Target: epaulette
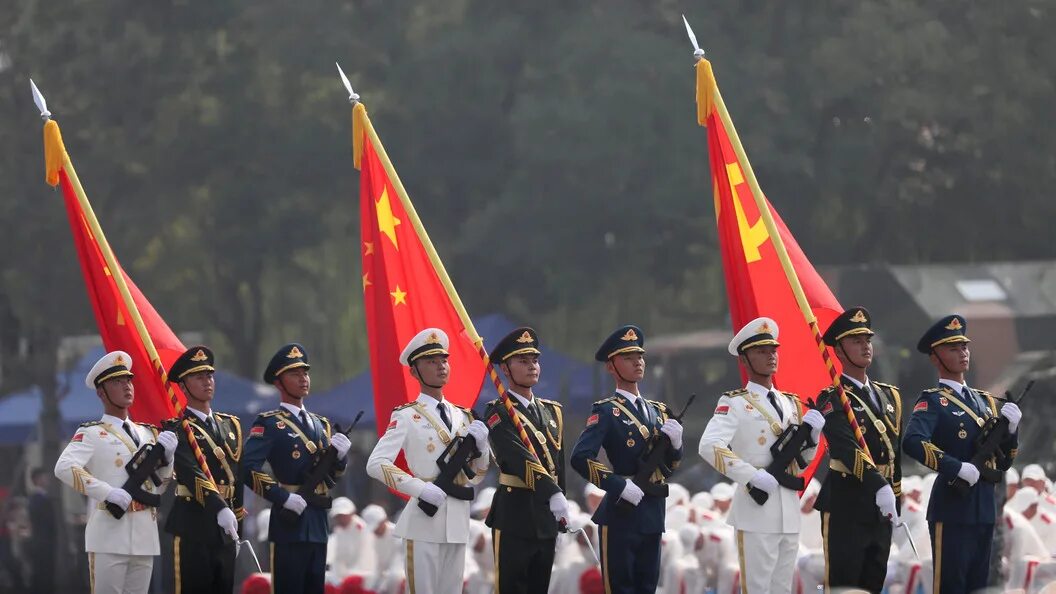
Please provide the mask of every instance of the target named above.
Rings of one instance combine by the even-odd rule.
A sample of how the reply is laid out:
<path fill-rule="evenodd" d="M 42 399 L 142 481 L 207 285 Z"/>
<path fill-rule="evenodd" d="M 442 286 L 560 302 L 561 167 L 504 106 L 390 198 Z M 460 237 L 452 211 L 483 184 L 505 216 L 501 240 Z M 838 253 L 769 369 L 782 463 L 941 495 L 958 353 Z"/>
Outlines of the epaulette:
<path fill-rule="evenodd" d="M 929 388 L 922 390 L 922 394 L 935 393 L 939 392 L 943 389 L 941 388 L 936 387 L 934 388 Z"/>
<path fill-rule="evenodd" d="M 782 391 L 781 393 L 796 400 L 800 400 L 798 394 Z"/>
<path fill-rule="evenodd" d="M 238 420 L 239 419 L 236 415 L 227 413 L 214 412 L 215 415 L 226 418 Z"/>
<path fill-rule="evenodd" d="M 539 398 L 538 399 L 539 401 L 543 403 L 548 404 L 559 407 L 563 407 L 562 403 L 558 402 L 554 400 Z"/>
<path fill-rule="evenodd" d="M 412 401 L 401 405 L 399 405 L 393 408 L 393 412 L 405 409 L 411 407 L 415 405 L 417 401 Z"/>
<path fill-rule="evenodd" d="M 281 409 L 277 409 L 261 413 L 257 416 L 260 418 L 264 418 L 278 415 L 282 413 L 283 409 L 279 408 Z"/>
<path fill-rule="evenodd" d="M 888 388 L 898 390 L 898 387 L 892 384 L 885 383 L 876 381 L 872 381 L 873 384 L 879 386 Z"/>
<path fill-rule="evenodd" d="M 136 424 L 153 430 L 158 432 L 159 428 L 159 427 L 153 424 L 144 422 L 136 422 Z"/>
<path fill-rule="evenodd" d="M 173 417 L 163 420 L 161 423 L 162 426 L 178 424 L 182 421 L 180 417 Z"/>
<path fill-rule="evenodd" d="M 974 388 L 970 388 L 981 394 L 989 398 L 993 398 L 992 394 L 987 391 L 979 389 Z"/>
<path fill-rule="evenodd" d="M 646 399 L 647 402 L 658 406 L 661 410 L 666 411 L 671 408 L 665 403 L 657 400 L 652 400 Z"/>
<path fill-rule="evenodd" d="M 89 427 L 103 424 L 101 420 L 95 420 L 93 421 L 88 421 L 80 424 L 79 427 Z"/>
<path fill-rule="evenodd" d="M 610 402 L 616 400 L 616 396 L 612 396 L 598 401 L 593 402 L 594 405 L 598 405 Z"/>
<path fill-rule="evenodd" d="M 747 393 L 749 391 L 745 388 L 741 388 L 735 390 L 724 392 L 721 396 L 731 397 L 735 397 L 740 396 Z"/>

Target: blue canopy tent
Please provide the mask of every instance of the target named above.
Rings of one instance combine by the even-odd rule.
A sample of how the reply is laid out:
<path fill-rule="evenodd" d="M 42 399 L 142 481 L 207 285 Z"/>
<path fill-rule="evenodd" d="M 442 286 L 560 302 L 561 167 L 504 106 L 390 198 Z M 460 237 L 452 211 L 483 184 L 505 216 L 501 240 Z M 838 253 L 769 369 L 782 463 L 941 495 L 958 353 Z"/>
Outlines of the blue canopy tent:
<path fill-rule="evenodd" d="M 533 390 L 540 396 L 561 401 L 568 412 L 584 413 L 590 409 L 592 402 L 598 399 L 605 388 L 610 383 L 603 379 L 596 384 L 594 367 L 548 347 L 544 335 L 541 348 L 542 380 Z M 367 371 L 327 391 L 310 396 L 306 404 L 309 409 L 326 416 L 336 423 L 344 424 L 351 421 L 359 410 L 365 411 L 359 427 L 373 426 L 376 422 L 373 398 L 373 384 L 370 372 Z M 474 325 L 480 335 L 484 337 L 486 346 L 494 345 L 504 336 L 516 328 L 517 324 L 501 314 L 493 314 L 474 319 Z M 490 379 L 485 378 L 475 408 L 482 412 L 484 403 L 498 397 Z"/>
<path fill-rule="evenodd" d="M 103 409 L 94 391 L 85 386 L 84 379 L 91 367 L 104 353 L 102 346 L 90 350 L 68 370 L 57 375 L 57 383 L 60 394 L 64 394 L 59 402 L 60 426 L 65 435 L 72 435 L 80 423 L 99 418 Z M 273 387 L 258 383 L 218 370 L 215 375 L 216 381 L 216 406 L 218 410 L 237 415 L 242 419 L 244 428 L 252 421 L 260 411 L 272 409 L 278 405 L 278 394 Z M 11 444 L 25 442 L 35 435 L 42 406 L 40 388 L 33 387 L 0 400 L 0 444 Z"/>

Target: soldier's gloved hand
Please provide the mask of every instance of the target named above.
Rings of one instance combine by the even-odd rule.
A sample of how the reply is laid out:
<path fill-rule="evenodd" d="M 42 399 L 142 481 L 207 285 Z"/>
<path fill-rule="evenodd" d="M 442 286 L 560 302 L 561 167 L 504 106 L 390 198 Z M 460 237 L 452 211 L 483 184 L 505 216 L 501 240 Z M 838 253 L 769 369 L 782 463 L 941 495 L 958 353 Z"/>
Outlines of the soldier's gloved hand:
<path fill-rule="evenodd" d="M 644 496 L 644 493 L 641 488 L 629 479 L 625 481 L 625 486 L 619 497 L 631 503 L 632 505 L 637 506 L 641 501 Z"/>
<path fill-rule="evenodd" d="M 750 480 L 749 483 L 751 486 L 762 490 L 769 495 L 773 495 L 778 489 L 779 485 L 776 478 L 764 469 L 758 469 Z"/>
<path fill-rule="evenodd" d="M 162 431 L 157 438 L 157 443 L 161 445 L 164 449 L 166 458 L 169 463 L 173 460 L 178 441 L 174 432 L 170 431 Z"/>
<path fill-rule="evenodd" d="M 881 514 L 890 521 L 895 522 L 897 519 L 896 497 L 892 488 L 889 484 L 886 484 L 876 491 L 875 498 L 875 502 Z"/>
<path fill-rule="evenodd" d="M 487 426 L 483 421 L 475 420 L 469 425 L 467 432 L 475 439 L 478 450 L 482 453 L 489 451 L 488 435 L 489 433 Z"/>
<path fill-rule="evenodd" d="M 1009 431 L 1014 434 L 1017 430 L 1022 414 L 1017 404 L 1009 402 L 1003 405 L 1000 411 L 1001 416 L 1006 417 L 1009 421 Z"/>
<path fill-rule="evenodd" d="M 237 519 L 235 513 L 228 507 L 223 507 L 217 514 L 217 523 L 231 539 L 237 542 L 239 540 Z"/>
<path fill-rule="evenodd" d="M 668 419 L 662 424 L 661 432 L 668 436 L 673 447 L 678 450 L 682 445 L 682 439 L 683 429 L 679 422 L 673 419 Z"/>
<path fill-rule="evenodd" d="M 115 504 L 123 510 L 126 510 L 132 502 L 132 497 L 128 492 L 121 488 L 112 488 L 106 497 L 106 501 Z"/>
<path fill-rule="evenodd" d="M 825 423 L 825 418 L 817 409 L 811 409 L 803 415 L 803 422 L 811 426 L 811 437 L 814 443 L 819 443 L 822 430 Z"/>
<path fill-rule="evenodd" d="M 958 477 L 966 481 L 970 486 L 975 485 L 979 479 L 980 475 L 979 471 L 976 466 L 970 463 L 962 463 L 960 468 L 958 471 Z"/>
<path fill-rule="evenodd" d="M 342 459 L 346 457 L 351 445 L 351 443 L 348 437 L 341 433 L 337 433 L 331 437 L 331 444 L 336 450 L 338 458 Z"/>
<path fill-rule="evenodd" d="M 447 494 L 441 488 L 430 482 L 425 484 L 425 486 L 419 495 L 419 499 L 434 506 L 438 507 L 447 499 Z"/>
<path fill-rule="evenodd" d="M 292 511 L 298 515 L 301 515 L 307 506 L 307 503 L 303 497 L 296 493 L 291 493 L 283 505 L 284 508 Z"/>
<path fill-rule="evenodd" d="M 558 491 L 549 498 L 549 508 L 555 519 L 559 524 L 563 521 L 567 526 L 569 517 L 569 508 L 567 500 L 564 494 Z"/>

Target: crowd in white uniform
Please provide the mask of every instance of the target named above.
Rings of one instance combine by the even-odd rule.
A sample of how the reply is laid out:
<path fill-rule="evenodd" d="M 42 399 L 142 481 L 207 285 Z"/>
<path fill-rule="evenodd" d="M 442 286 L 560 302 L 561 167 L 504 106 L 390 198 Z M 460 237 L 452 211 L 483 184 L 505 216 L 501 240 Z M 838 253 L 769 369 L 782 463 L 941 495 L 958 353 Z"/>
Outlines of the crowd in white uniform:
<path fill-rule="evenodd" d="M 661 584 L 657 591 L 663 594 L 701 594 L 711 591 L 721 594 L 739 593 L 739 569 L 735 531 L 726 521 L 734 493 L 734 485 L 719 482 L 709 491 L 692 494 L 679 484 L 672 484 L 661 556 Z M 1007 474 L 1009 496 L 1003 512 L 1005 536 L 1002 557 L 1006 591 L 1056 594 L 1056 494 L 1042 468 L 1036 464 L 1025 466 L 1021 475 L 1014 469 Z M 332 533 L 328 549 L 328 580 L 336 585 L 354 574 L 361 577 L 364 588 L 379 594 L 399 594 L 405 590 L 404 547 L 384 509 L 375 504 L 358 511 L 350 499 L 338 498 L 332 510 Z M 931 550 L 926 517 L 928 498 L 936 474 L 903 477 L 902 520 L 907 524 L 917 550 L 915 555 L 904 530 L 895 530 L 886 587 L 890 593 L 931 594 L 932 583 Z M 570 500 L 572 529 L 584 527 L 584 531 L 559 537 L 549 594 L 581 594 L 604 591 L 593 553 L 598 550 L 597 532 L 589 517 L 605 493 L 588 483 L 581 506 Z M 813 480 L 801 499 L 801 529 L 793 592 L 819 592 L 824 582 L 824 555 L 820 514 L 811 508 L 820 486 Z M 483 488 L 473 502 L 464 578 L 466 594 L 488 594 L 493 591 L 494 565 L 490 530 L 483 524 L 495 489 Z M 593 540 L 588 548 L 585 538 Z"/>

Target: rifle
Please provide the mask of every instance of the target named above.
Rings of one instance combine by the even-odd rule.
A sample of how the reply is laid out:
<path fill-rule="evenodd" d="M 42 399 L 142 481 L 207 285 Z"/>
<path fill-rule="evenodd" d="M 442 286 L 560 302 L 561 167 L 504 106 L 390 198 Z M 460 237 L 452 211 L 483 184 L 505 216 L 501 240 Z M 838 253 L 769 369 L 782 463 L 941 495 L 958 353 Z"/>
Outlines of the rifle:
<path fill-rule="evenodd" d="M 792 490 L 801 491 L 806 487 L 803 477 L 788 472 L 788 468 L 794 460 L 802 468 L 807 468 L 807 463 L 802 454 L 804 450 L 817 445 L 811 438 L 812 428 L 808 423 L 802 423 L 798 425 L 790 425 L 784 429 L 770 449 L 773 461 L 766 467 L 766 471 L 776 478 L 779 485 Z M 764 505 L 767 501 L 769 496 L 767 492 L 748 484 L 749 494 L 758 505 Z M 807 401 L 807 408 L 814 409 L 816 404 L 812 401 Z"/>
<path fill-rule="evenodd" d="M 146 443 L 136 452 L 125 466 L 128 478 L 121 488 L 130 494 L 132 499 L 150 507 L 159 507 L 161 502 L 160 494 L 148 492 L 143 487 L 144 483 L 149 479 L 156 487 L 162 484 L 156 470 L 166 465 L 164 447 L 156 443 Z M 121 519 L 126 510 L 111 502 L 106 502 L 106 508 L 115 519 Z"/>
<path fill-rule="evenodd" d="M 994 484 L 998 483 L 1004 478 L 1004 471 L 997 470 L 998 466 L 1004 465 L 1008 460 L 1006 455 L 1001 448 L 1002 443 L 1010 436 L 1009 420 L 1000 414 L 988 419 L 981 429 L 980 433 L 974 438 L 975 453 L 969 462 L 979 470 L 980 476 L 979 480 Z M 963 479 L 958 477 L 952 482 L 952 487 L 959 495 L 966 496 L 972 487 Z M 1004 400 L 1018 405 L 1022 401 L 1034 384 L 1034 380 L 1030 380 L 1025 386 L 1018 399 L 1013 400 L 1010 392 L 1006 391 Z M 992 468 L 988 466 L 992 459 L 994 463 Z"/>
<path fill-rule="evenodd" d="M 336 483 L 333 478 L 333 473 L 339 461 L 336 448 L 331 444 L 327 448 L 315 452 L 313 462 L 299 487 L 295 493 L 301 496 L 308 505 L 322 509 L 330 509 L 333 499 L 328 495 L 319 494 L 315 492 L 319 485 L 324 484 L 328 487 L 333 487 Z M 296 512 L 282 507 L 278 512 L 281 520 L 289 525 L 296 525 L 300 517 Z M 361 410 L 346 430 L 342 431 L 339 425 L 335 425 L 335 431 L 348 437 L 365 412 Z"/>
<path fill-rule="evenodd" d="M 667 466 L 666 460 L 674 449 L 669 437 L 665 434 L 661 433 L 659 437 L 652 440 L 651 447 L 645 451 L 637 470 L 631 479 L 645 494 L 658 497 L 667 497 L 669 493 L 669 485 L 652 482 L 651 478 L 658 469 L 665 478 L 673 475 L 673 469 Z M 696 394 L 692 394 L 687 401 L 680 414 L 669 418 L 680 422 L 696 397 Z M 626 512 L 633 510 L 635 505 L 620 497 L 617 501 L 617 509 Z"/>
<path fill-rule="evenodd" d="M 480 455 L 475 439 L 469 435 L 460 436 L 456 435 L 447 445 L 440 454 L 436 462 L 441 471 L 433 483 L 440 488 L 450 497 L 471 502 L 474 497 L 474 490 L 471 486 L 454 484 L 460 471 L 469 479 L 474 478 L 476 474 L 468 462 Z M 438 507 L 420 499 L 417 506 L 431 518 L 438 511 Z M 471 411 L 475 421 L 477 416 L 475 411 Z"/>

